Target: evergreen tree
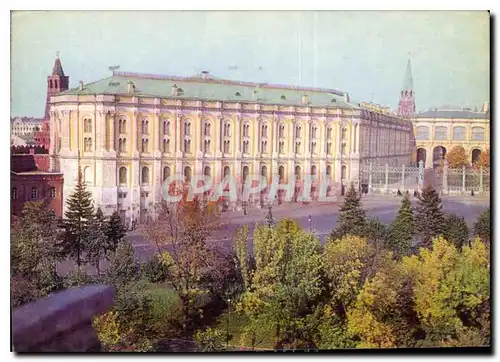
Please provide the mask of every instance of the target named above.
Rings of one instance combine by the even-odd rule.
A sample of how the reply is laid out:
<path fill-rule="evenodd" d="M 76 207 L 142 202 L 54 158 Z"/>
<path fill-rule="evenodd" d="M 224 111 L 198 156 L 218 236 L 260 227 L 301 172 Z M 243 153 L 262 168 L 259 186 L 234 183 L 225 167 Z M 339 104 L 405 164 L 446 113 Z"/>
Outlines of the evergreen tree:
<path fill-rule="evenodd" d="M 110 248 L 110 243 L 108 238 L 106 234 L 106 230 L 107 222 L 100 207 L 99 207 L 96 212 L 95 216 L 91 223 L 89 227 L 88 238 L 86 241 L 86 254 L 88 262 L 96 267 L 97 273 L 100 276 L 100 267 L 99 265 L 101 260 L 107 257 L 108 252 Z"/>
<path fill-rule="evenodd" d="M 344 202 L 340 209 L 339 225 L 336 229 L 332 230 L 331 239 L 335 240 L 340 238 L 347 234 L 361 236 L 365 236 L 367 229 L 366 212 L 362 208 L 359 197 L 352 182 L 345 196 Z"/>
<path fill-rule="evenodd" d="M 134 280 L 137 279 L 139 272 L 139 265 L 135 257 L 135 254 L 132 246 L 130 242 L 127 241 L 120 244 L 115 252 L 110 259 L 107 271 L 108 278 L 116 285 L 122 285 Z"/>
<path fill-rule="evenodd" d="M 444 234 L 444 238 L 449 242 L 455 245 L 458 250 L 461 250 L 464 246 L 468 245 L 469 239 L 469 229 L 466 222 L 463 217 L 460 217 L 454 214 L 445 215 L 446 231 Z"/>
<path fill-rule="evenodd" d="M 413 216 L 412 205 L 409 193 L 407 190 L 402 200 L 400 208 L 396 217 L 392 223 L 389 235 L 389 245 L 396 255 L 400 256 L 409 255 L 412 246 L 413 236 Z"/>
<path fill-rule="evenodd" d="M 78 267 L 80 267 L 84 261 L 83 254 L 85 251 L 85 244 L 88 239 L 89 227 L 92 221 L 94 212 L 92 197 L 90 192 L 86 188 L 80 166 L 78 172 L 78 176 L 75 190 L 68 200 L 68 204 L 63 223 L 65 231 L 62 237 L 62 250 L 64 255 L 68 255 L 76 261 Z"/>
<path fill-rule="evenodd" d="M 122 222 L 118 211 L 114 211 L 110 217 L 107 223 L 106 228 L 106 234 L 109 241 L 109 251 L 115 252 L 120 243 L 124 240 L 126 233 L 126 229 Z"/>
<path fill-rule="evenodd" d="M 488 207 L 487 209 L 480 214 L 477 220 L 474 224 L 474 234 L 476 235 L 484 241 L 488 243 L 490 242 L 491 235 L 490 226 L 490 208 Z"/>
<path fill-rule="evenodd" d="M 421 245 L 425 247 L 432 247 L 432 239 L 436 237 L 444 235 L 446 228 L 445 219 L 442 210 L 442 205 L 441 200 L 436 190 L 429 184 L 423 188 L 421 193 L 418 196 L 418 204 L 416 208 L 415 220 L 414 225 L 416 233 L 421 237 Z"/>

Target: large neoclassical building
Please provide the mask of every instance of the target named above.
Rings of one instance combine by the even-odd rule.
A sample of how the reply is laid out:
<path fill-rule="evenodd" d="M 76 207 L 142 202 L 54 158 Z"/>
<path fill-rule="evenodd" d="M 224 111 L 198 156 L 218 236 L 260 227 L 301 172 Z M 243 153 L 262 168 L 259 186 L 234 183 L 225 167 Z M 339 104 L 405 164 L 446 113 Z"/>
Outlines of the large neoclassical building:
<path fill-rule="evenodd" d="M 178 175 L 189 181 L 194 173 L 208 175 L 217 183 L 226 175 L 231 175 L 240 183 L 249 175 L 262 175 L 269 179 L 277 178 L 285 184 L 293 176 L 299 183 L 307 173 L 317 181 L 322 180 L 328 181 L 330 194 L 337 194 L 350 182 L 358 183 L 360 162 L 372 162 L 378 164 L 409 164 L 414 145 L 413 128 L 410 122 L 380 108 L 352 103 L 347 93 L 335 90 L 234 81 L 215 78 L 206 71 L 193 77 L 162 76 L 119 72 L 114 71 L 113 76 L 58 93 L 50 98 L 50 121 L 52 169 L 64 172 L 64 198 L 68 197 L 74 189 L 79 164 L 82 168 L 85 180 L 95 200 L 106 214 L 118 209 L 124 219 L 153 217 L 161 199 L 162 182 L 169 176 Z"/>
<path fill-rule="evenodd" d="M 427 168 L 437 164 L 440 160 L 445 158 L 447 152 L 457 145 L 463 147 L 469 157 L 469 162 L 472 164 L 479 158 L 480 154 L 490 148 L 490 124 L 489 105 L 486 103 L 481 111 L 475 112 L 469 109 L 451 110 L 442 110 L 436 109 L 423 112 L 414 115 L 413 121 L 415 129 L 416 142 L 416 156 L 418 161 L 422 160 Z"/>

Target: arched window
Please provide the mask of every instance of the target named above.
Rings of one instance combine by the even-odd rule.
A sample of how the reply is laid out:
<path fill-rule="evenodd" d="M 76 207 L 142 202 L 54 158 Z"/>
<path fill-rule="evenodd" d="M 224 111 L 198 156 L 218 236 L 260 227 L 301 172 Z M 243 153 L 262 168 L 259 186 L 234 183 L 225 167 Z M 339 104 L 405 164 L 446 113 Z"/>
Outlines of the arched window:
<path fill-rule="evenodd" d="M 123 134 L 126 133 L 126 120 L 122 118 L 120 118 L 119 121 L 119 133 Z"/>
<path fill-rule="evenodd" d="M 261 167 L 261 175 L 265 181 L 266 179 L 267 181 L 267 168 L 265 165 Z"/>
<path fill-rule="evenodd" d="M 191 127 L 191 125 L 189 121 L 185 121 L 184 126 L 184 135 L 186 136 L 190 136 L 191 132 L 190 133 Z"/>
<path fill-rule="evenodd" d="M 18 198 L 17 188 L 15 187 L 12 188 L 12 192 L 11 196 L 13 200 L 14 198 L 14 200 Z"/>
<path fill-rule="evenodd" d="M 278 172 L 279 176 L 279 180 L 280 182 L 284 180 L 284 166 L 279 166 Z"/>
<path fill-rule="evenodd" d="M 313 126 L 311 130 L 312 136 L 312 138 L 316 138 L 317 136 L 317 127 L 315 126 Z"/>
<path fill-rule="evenodd" d="M 327 177 L 331 177 L 331 167 L 329 164 L 326 169 L 326 175 Z"/>
<path fill-rule="evenodd" d="M 300 138 L 301 136 L 301 128 L 298 124 L 296 127 L 296 134 L 295 136 L 296 138 Z"/>
<path fill-rule="evenodd" d="M 184 177 L 186 182 L 190 182 L 191 180 L 191 168 L 188 166 L 186 166 L 184 170 Z"/>
<path fill-rule="evenodd" d="M 280 138 L 284 138 L 285 127 L 282 123 L 279 128 L 279 136 Z"/>
<path fill-rule="evenodd" d="M 126 139 L 124 138 L 120 138 L 119 141 L 119 152 L 126 152 Z"/>
<path fill-rule="evenodd" d="M 416 129 L 416 139 L 419 140 L 429 140 L 429 127 L 425 126 L 418 126 Z"/>
<path fill-rule="evenodd" d="M 211 124 L 207 121 L 206 121 L 204 129 L 204 135 L 206 136 L 210 136 L 211 134 Z"/>
<path fill-rule="evenodd" d="M 311 175 L 314 179 L 316 177 L 316 173 L 317 169 L 315 165 L 311 166 Z"/>
<path fill-rule="evenodd" d="M 346 179 L 346 175 L 347 177 L 346 172 L 347 174 L 346 170 L 346 166 L 344 164 L 341 168 L 341 177 L 342 179 Z"/>
<path fill-rule="evenodd" d="M 224 131 L 223 133 L 225 137 L 230 137 L 231 134 L 230 129 L 230 124 L 226 122 L 224 125 Z"/>
<path fill-rule="evenodd" d="M 265 124 L 264 123 L 261 127 L 261 137 L 266 138 L 267 136 L 267 125 Z"/>
<path fill-rule="evenodd" d="M 327 129 L 327 138 L 330 139 L 331 139 L 332 135 L 332 128 L 330 127 L 328 128 Z"/>
<path fill-rule="evenodd" d="M 171 176 L 171 170 L 169 166 L 165 166 L 163 169 L 163 181 L 164 181 Z"/>
<path fill-rule="evenodd" d="M 163 133 L 164 135 L 168 135 L 170 134 L 169 130 L 170 126 L 170 122 L 166 121 L 164 121 L 163 124 Z"/>
<path fill-rule="evenodd" d="M 142 139 L 142 144 L 141 148 L 142 152 L 147 153 L 149 148 L 149 140 L 147 138 L 143 138 L 145 139 Z"/>
<path fill-rule="evenodd" d="M 84 138 L 84 152 L 92 152 L 92 138 Z"/>
<path fill-rule="evenodd" d="M 37 188 L 36 187 L 32 187 L 31 192 L 31 199 L 33 200 L 37 200 L 38 196 L 37 192 Z"/>
<path fill-rule="evenodd" d="M 435 132 L 434 136 L 435 140 L 446 140 L 447 138 L 447 128 L 442 126 L 439 126 L 435 128 Z"/>
<path fill-rule="evenodd" d="M 149 184 L 149 171 L 148 167 L 145 166 L 142 168 L 141 179 L 142 184 Z"/>
<path fill-rule="evenodd" d="M 142 123 L 142 134 L 148 134 L 149 128 L 149 124 L 148 120 L 143 120 Z"/>
<path fill-rule="evenodd" d="M 346 128 L 342 128 L 342 139 L 345 140 L 347 139 L 347 130 Z"/>
<path fill-rule="evenodd" d="M 170 140 L 168 139 L 163 139 L 163 152 L 165 153 L 169 153 L 170 151 Z"/>
<path fill-rule="evenodd" d="M 229 166 L 225 166 L 223 172 L 223 176 L 224 178 L 229 176 L 230 174 L 230 168 Z"/>
<path fill-rule="evenodd" d="M 49 81 L 49 88 L 51 88 L 52 90 L 53 86 L 53 82 L 51 78 Z"/>
<path fill-rule="evenodd" d="M 127 183 L 127 169 L 124 167 L 120 167 L 119 172 L 119 184 L 122 185 L 126 185 Z"/>
<path fill-rule="evenodd" d="M 484 128 L 482 127 L 473 127 L 472 130 L 472 140 L 481 141 L 483 141 L 485 137 L 484 134 Z"/>
<path fill-rule="evenodd" d="M 299 180 L 301 176 L 301 168 L 298 164 L 296 167 L 295 165 L 295 176 L 296 180 Z"/>
<path fill-rule="evenodd" d="M 55 87 L 57 90 L 58 86 L 58 80 L 54 80 L 55 84 Z"/>
<path fill-rule="evenodd" d="M 92 120 L 88 118 L 84 118 L 84 133 L 91 133 L 92 131 Z"/>
<path fill-rule="evenodd" d="M 209 166 L 206 166 L 204 169 L 204 176 L 206 176 L 210 177 L 211 175 L 211 170 Z"/>

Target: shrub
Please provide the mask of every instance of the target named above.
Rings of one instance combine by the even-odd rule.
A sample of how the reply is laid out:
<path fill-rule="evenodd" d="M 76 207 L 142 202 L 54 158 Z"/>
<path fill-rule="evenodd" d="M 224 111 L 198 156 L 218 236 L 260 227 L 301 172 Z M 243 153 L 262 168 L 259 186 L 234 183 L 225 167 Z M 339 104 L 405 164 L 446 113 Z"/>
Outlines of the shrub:
<path fill-rule="evenodd" d="M 225 333 L 218 329 L 208 328 L 203 331 L 199 331 L 194 335 L 194 339 L 198 346 L 200 352 L 215 352 L 224 351 L 227 349 L 225 348 L 226 338 Z"/>
<path fill-rule="evenodd" d="M 147 278 L 150 282 L 155 283 L 163 282 L 167 279 L 168 275 L 168 269 L 166 265 L 159 259 L 157 255 L 156 254 L 145 263 L 143 264 L 141 269 L 142 271 L 142 275 Z"/>

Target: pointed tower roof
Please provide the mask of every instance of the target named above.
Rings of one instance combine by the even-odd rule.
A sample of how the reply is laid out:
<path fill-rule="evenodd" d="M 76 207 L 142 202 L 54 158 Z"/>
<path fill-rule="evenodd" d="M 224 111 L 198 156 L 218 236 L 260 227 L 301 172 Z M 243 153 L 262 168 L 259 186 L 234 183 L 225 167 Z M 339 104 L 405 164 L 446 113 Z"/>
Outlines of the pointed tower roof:
<path fill-rule="evenodd" d="M 53 67 L 52 74 L 53 76 L 57 75 L 58 76 L 65 76 L 59 56 L 59 51 L 56 56 L 56 59 Z"/>
<path fill-rule="evenodd" d="M 409 58 L 407 64 L 407 65 L 404 82 L 403 86 L 403 90 L 413 90 L 413 80 L 411 68 L 411 62 Z"/>

